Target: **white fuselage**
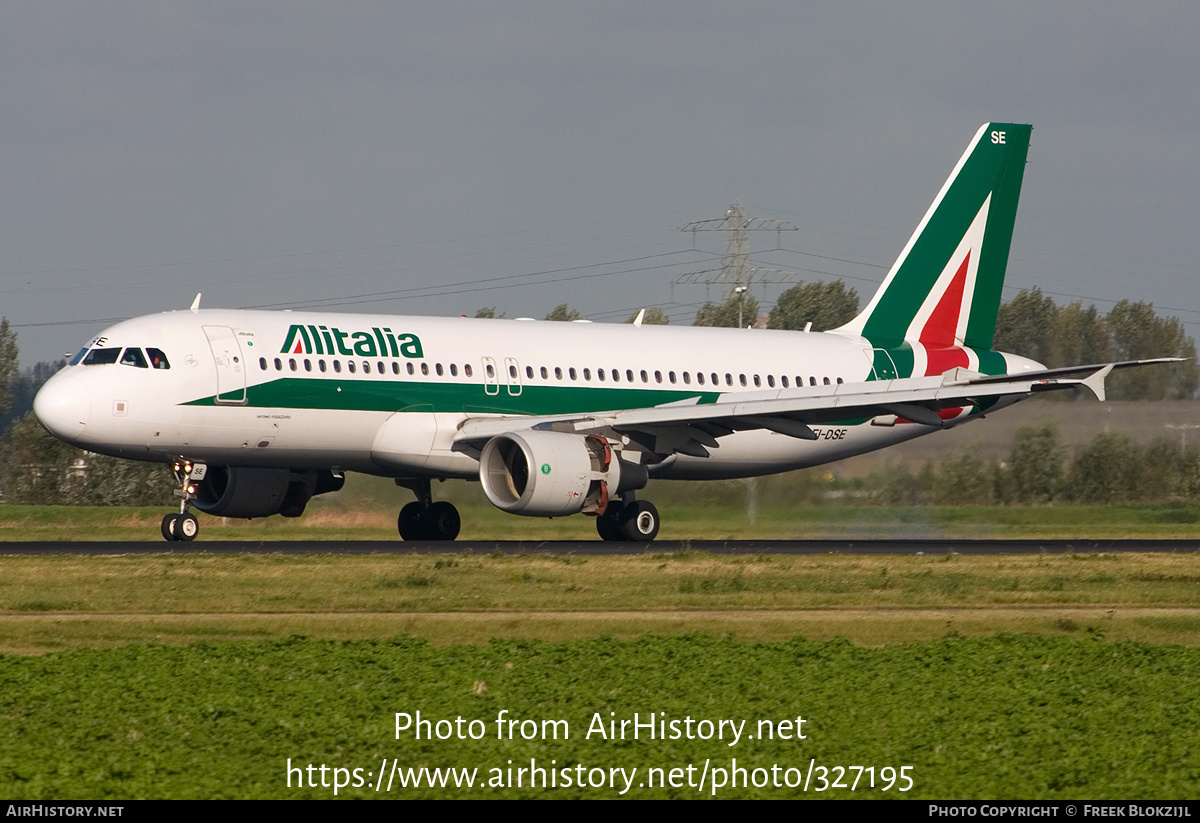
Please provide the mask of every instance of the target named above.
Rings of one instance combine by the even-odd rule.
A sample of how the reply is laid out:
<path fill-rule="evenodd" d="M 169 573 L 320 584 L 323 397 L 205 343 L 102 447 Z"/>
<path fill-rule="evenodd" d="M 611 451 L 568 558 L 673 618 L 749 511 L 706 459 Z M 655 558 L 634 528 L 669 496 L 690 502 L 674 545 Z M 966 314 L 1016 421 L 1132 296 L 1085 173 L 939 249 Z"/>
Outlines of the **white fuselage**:
<path fill-rule="evenodd" d="M 129 320 L 111 327 L 87 346 L 88 357 L 51 378 L 36 398 L 38 419 L 56 436 L 88 450 L 139 460 L 187 460 L 246 467 L 327 468 L 399 477 L 477 477 L 479 455 L 453 447 L 461 423 L 470 418 L 584 414 L 668 404 L 709 403 L 732 394 L 761 398 L 802 389 L 817 394 L 832 393 L 839 384 L 874 380 L 872 344 L 862 338 L 833 333 L 321 313 L 205 310 L 171 312 Z M 762 429 L 725 435 L 706 458 L 676 454 L 651 469 L 651 476 L 700 479 L 759 475 L 820 464 L 877 449 L 936 430 L 928 426 L 878 418 L 814 426 L 817 440 L 803 440 Z M 1009 366 L 1031 367 L 1031 362 L 1005 354 Z M 966 407 L 950 423 L 976 416 Z"/>

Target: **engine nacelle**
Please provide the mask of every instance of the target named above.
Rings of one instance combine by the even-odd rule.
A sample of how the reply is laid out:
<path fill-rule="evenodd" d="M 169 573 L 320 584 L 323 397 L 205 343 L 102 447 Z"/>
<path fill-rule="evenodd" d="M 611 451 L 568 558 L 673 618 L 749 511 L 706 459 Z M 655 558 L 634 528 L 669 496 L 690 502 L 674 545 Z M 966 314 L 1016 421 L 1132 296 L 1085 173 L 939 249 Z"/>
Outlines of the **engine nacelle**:
<path fill-rule="evenodd" d="M 327 470 L 299 470 L 209 466 L 202 479 L 196 482 L 194 506 L 205 513 L 220 516 L 240 518 L 255 518 L 278 514 L 288 517 L 297 517 L 302 514 L 309 500 L 315 495 L 338 490 L 344 485 L 344 476 Z"/>
<path fill-rule="evenodd" d="M 616 458 L 607 440 L 601 437 L 548 431 L 524 431 L 497 436 L 486 444 L 480 457 L 480 480 L 490 502 L 501 510 L 520 515 L 550 517 L 579 513 L 602 514 L 607 506 L 610 494 L 646 485 L 646 473 L 644 467 L 623 463 Z"/>

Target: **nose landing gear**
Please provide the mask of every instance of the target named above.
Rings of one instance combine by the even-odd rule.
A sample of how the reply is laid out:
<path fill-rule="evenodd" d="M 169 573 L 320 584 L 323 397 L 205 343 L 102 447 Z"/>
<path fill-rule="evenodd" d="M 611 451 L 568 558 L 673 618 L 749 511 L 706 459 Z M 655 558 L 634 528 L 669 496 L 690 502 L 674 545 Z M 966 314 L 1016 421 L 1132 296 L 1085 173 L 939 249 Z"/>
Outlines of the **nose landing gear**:
<path fill-rule="evenodd" d="M 199 526 L 197 518 L 189 512 L 190 503 L 195 499 L 195 482 L 203 480 L 207 467 L 203 464 L 193 464 L 189 461 L 180 460 L 175 462 L 172 468 L 179 486 L 173 493 L 181 499 L 179 513 L 166 515 L 162 520 L 161 533 L 165 540 L 172 542 L 179 541 L 190 542 L 198 535 Z"/>

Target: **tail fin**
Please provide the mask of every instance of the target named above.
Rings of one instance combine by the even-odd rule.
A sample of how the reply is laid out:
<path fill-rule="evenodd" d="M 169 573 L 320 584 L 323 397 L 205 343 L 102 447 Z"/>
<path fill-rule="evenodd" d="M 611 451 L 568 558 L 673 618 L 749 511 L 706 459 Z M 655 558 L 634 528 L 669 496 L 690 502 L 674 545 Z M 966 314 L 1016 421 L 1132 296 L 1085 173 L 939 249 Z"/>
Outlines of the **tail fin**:
<path fill-rule="evenodd" d="M 931 347 L 964 346 L 987 350 L 991 349 L 1031 131 L 1030 125 L 989 123 L 980 128 L 867 307 L 853 320 L 836 331 L 862 335 L 878 347 L 897 345 L 904 341 L 919 342 Z"/>

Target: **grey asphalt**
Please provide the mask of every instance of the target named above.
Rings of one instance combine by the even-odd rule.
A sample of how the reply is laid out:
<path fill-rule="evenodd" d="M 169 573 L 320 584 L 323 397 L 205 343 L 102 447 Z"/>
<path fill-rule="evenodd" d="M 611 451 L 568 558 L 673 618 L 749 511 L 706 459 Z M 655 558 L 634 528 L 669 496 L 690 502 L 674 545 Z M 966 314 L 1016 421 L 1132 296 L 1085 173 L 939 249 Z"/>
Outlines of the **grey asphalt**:
<path fill-rule="evenodd" d="M 968 540 L 918 539 L 893 539 L 766 541 L 656 541 L 652 544 L 612 543 L 597 541 L 458 541 L 454 542 L 402 541 L 199 541 L 188 543 L 110 541 L 106 542 L 0 542 L 0 555 L 45 555 L 218 554 L 467 554 L 626 555 L 659 554 L 689 551 L 736 555 L 816 555 L 832 553 L 870 555 L 970 555 L 1144 552 L 1189 553 L 1200 551 L 1200 540 Z"/>

